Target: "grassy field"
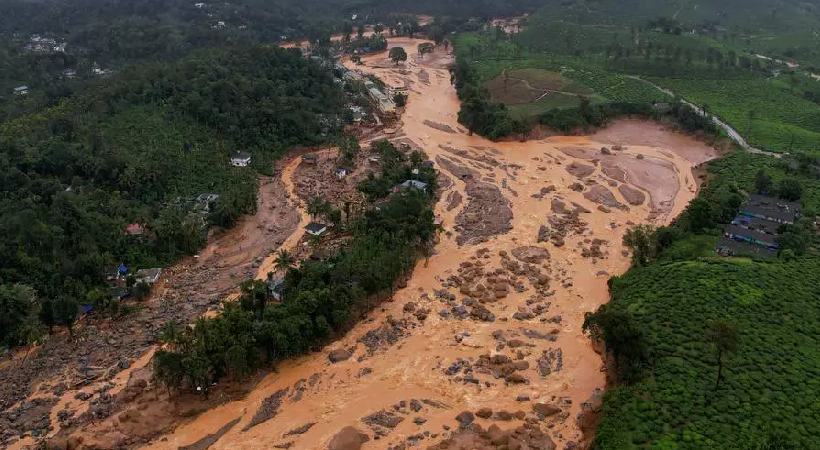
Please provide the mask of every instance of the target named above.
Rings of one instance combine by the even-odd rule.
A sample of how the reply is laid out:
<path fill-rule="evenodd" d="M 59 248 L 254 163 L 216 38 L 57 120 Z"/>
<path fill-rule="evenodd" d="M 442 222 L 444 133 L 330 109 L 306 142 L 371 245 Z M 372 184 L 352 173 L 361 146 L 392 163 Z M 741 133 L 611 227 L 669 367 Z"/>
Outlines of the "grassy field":
<path fill-rule="evenodd" d="M 533 116 L 555 108 L 564 108 L 578 106 L 584 96 L 594 102 L 605 101 L 602 97 L 596 95 L 593 90 L 579 83 L 569 79 L 557 72 L 531 68 L 524 69 L 506 70 L 503 74 L 484 83 L 485 87 L 490 91 L 492 100 L 507 105 L 515 116 Z"/>

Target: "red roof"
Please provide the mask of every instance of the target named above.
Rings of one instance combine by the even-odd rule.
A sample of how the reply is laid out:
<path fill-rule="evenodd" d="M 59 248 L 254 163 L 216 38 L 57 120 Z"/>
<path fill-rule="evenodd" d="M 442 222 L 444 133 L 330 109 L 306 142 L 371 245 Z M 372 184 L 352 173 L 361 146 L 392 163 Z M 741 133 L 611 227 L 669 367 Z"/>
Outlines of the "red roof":
<path fill-rule="evenodd" d="M 145 229 L 144 225 L 137 223 L 131 223 L 133 224 L 129 224 L 126 228 L 126 234 L 129 235 L 136 236 L 141 235 L 144 233 Z"/>

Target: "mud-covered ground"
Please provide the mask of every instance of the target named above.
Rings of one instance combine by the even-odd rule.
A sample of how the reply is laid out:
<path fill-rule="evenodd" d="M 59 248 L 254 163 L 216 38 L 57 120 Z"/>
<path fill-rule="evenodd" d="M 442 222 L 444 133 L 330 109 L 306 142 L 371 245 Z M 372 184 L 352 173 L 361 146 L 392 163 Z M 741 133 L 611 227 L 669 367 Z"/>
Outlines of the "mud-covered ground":
<path fill-rule="evenodd" d="M 571 448 L 581 444 L 592 416 L 580 413 L 594 410 L 605 383 L 602 360 L 581 330 L 583 315 L 609 300 L 605 280 L 628 269 L 629 256 L 620 241 L 630 223 L 667 223 L 695 196 L 698 184 L 691 167 L 716 155 L 714 151 L 701 143 L 648 122 L 626 120 L 589 137 L 553 137 L 539 141 L 494 143 L 466 133 L 456 120 L 458 105 L 446 68 L 450 58 L 441 50 L 420 60 L 414 56 L 397 68 L 383 54 L 368 58 L 363 69 L 377 74 L 389 84 L 409 85 L 411 96 L 398 130 L 384 137 L 408 141 L 424 150 L 441 172 L 443 190 L 436 212 L 443 223 L 441 241 L 429 262 L 420 261 L 407 286 L 339 341 L 320 352 L 283 363 L 256 385 L 246 398 L 225 403 L 179 425 L 172 433 L 153 438 L 146 447 L 160 449 L 192 448 L 205 449 L 334 448 L 397 449 L 412 446 L 444 448 L 492 448 L 524 441 L 531 448 Z M 284 179 L 289 191 L 334 194 L 308 171 L 292 162 Z M 412 56 L 420 40 L 391 39 L 391 46 L 403 45 Z"/>
<path fill-rule="evenodd" d="M 28 410 L 57 417 L 60 410 L 78 411 L 112 403 L 111 414 L 60 435 L 72 448 L 129 446 L 157 449 L 210 449 L 330 448 L 401 449 L 413 446 L 443 448 L 518 448 L 517 442 L 538 449 L 573 448 L 583 444 L 605 384 L 602 361 L 581 329 L 584 315 L 608 300 L 607 279 L 628 269 L 629 255 L 620 242 L 627 226 L 637 223 L 667 223 L 695 196 L 699 184 L 691 169 L 717 153 L 702 143 L 645 121 L 621 121 L 591 137 L 554 137 L 526 142 L 490 142 L 467 133 L 457 122 L 458 103 L 446 67 L 451 58 L 441 49 L 421 60 L 414 55 L 421 40 L 390 39 L 390 46 L 403 45 L 411 59 L 397 67 L 382 54 L 369 57 L 361 69 L 376 74 L 390 85 L 408 85 L 410 97 L 399 127 L 382 135 L 405 149 L 421 148 L 440 171 L 442 192 L 435 211 L 444 226 L 440 242 L 429 261 L 420 261 L 406 287 L 341 339 L 317 353 L 285 362 L 259 381 L 246 397 L 238 398 L 242 386 L 217 391 L 220 398 L 208 404 L 194 398 L 169 399 L 150 382 L 150 342 L 125 344 L 138 360 L 116 377 L 111 389 L 103 391 L 74 386 L 76 376 L 61 395 L 50 394 L 54 381 L 42 389 L 44 401 Z M 249 224 L 205 251 L 197 264 L 210 268 L 190 285 L 202 284 L 217 297 L 207 278 L 225 280 L 226 291 L 231 274 L 262 277 L 272 267 L 271 246 L 296 247 L 308 218 L 303 204 L 311 194 L 344 201 L 355 181 L 366 172 L 363 159 L 350 177 L 339 181 L 332 176 L 334 149 L 319 151 L 320 165 L 306 166 L 297 157 L 282 162 L 278 201 L 270 204 L 272 215 L 288 226 Z M 77 389 L 93 393 L 89 399 L 74 399 Z M 240 256 L 238 249 L 254 248 L 257 253 Z M 143 322 L 128 323 L 136 334 Z M 202 311 L 213 301 L 210 295 L 203 302 Z M 54 380 L 54 371 L 41 379 Z M 124 353 L 121 346 L 109 354 Z"/>

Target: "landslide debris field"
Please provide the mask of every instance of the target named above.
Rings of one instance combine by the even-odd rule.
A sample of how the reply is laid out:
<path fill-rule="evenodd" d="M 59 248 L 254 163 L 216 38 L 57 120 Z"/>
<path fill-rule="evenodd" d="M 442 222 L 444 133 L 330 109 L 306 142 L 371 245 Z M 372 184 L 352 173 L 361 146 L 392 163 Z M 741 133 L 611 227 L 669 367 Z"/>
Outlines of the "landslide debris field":
<path fill-rule="evenodd" d="M 626 121 L 588 137 L 555 137 L 541 141 L 494 143 L 466 133 L 456 120 L 458 104 L 446 67 L 451 58 L 441 49 L 418 60 L 415 46 L 424 41 L 396 38 L 389 46 L 403 45 L 411 59 L 396 68 L 384 53 L 366 58 L 364 66 L 349 66 L 375 74 L 391 86 L 408 85 L 410 96 L 398 130 L 383 137 L 423 150 L 442 175 L 442 194 L 436 210 L 444 229 L 433 256 L 419 263 L 407 285 L 340 340 L 317 353 L 280 364 L 240 400 L 225 389 L 207 403 L 189 396 L 169 401 L 150 381 L 150 338 L 130 339 L 135 334 L 148 336 L 165 317 L 156 306 L 123 331 L 112 327 L 110 338 L 102 336 L 94 351 L 110 355 L 96 363 L 106 369 L 117 366 L 122 347 L 105 347 L 106 338 L 129 346 L 125 362 L 109 382 L 83 381 L 82 375 L 51 375 L 32 388 L 33 398 L 15 406 L 15 420 L 0 415 L 1 425 L 32 416 L 52 422 L 56 433 L 59 419 L 99 410 L 99 415 L 74 428 L 67 441 L 77 446 L 207 449 L 334 448 L 401 449 L 415 445 L 425 448 L 495 448 L 519 441 L 540 449 L 572 448 L 592 425 L 605 383 L 602 360 L 581 330 L 584 315 L 608 300 L 607 279 L 628 269 L 630 257 L 620 241 L 629 224 L 669 222 L 696 194 L 698 183 L 691 168 L 717 155 L 714 149 L 648 122 Z M 328 188 L 314 178 L 331 176 L 321 165 L 306 167 L 293 157 L 283 162 L 279 177 L 269 186 L 278 188 L 277 201 L 258 210 L 277 221 L 238 229 L 212 247 L 189 270 L 201 277 L 188 282 L 208 289 L 233 266 L 262 277 L 272 262 L 264 257 L 275 247 L 294 248 L 308 217 L 301 206 L 307 192 L 344 200 L 350 188 Z M 175 308 L 192 309 L 189 321 L 220 291 L 215 288 L 187 303 L 181 292 Z M 89 356 L 83 350 L 70 357 L 76 366 Z M 15 378 L 16 386 L 22 400 L 27 380 Z M 247 236 L 263 236 L 264 245 L 248 244 Z M 319 162 L 331 160 L 333 150 L 323 150 Z M 187 285 L 169 279 L 168 290 Z M 358 169 L 345 186 L 365 174 Z"/>

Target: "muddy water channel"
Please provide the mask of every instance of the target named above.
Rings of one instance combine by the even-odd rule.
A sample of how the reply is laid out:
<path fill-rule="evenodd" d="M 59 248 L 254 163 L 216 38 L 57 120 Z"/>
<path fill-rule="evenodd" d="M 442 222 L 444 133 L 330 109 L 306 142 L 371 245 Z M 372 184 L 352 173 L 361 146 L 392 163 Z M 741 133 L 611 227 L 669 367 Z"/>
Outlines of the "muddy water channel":
<path fill-rule="evenodd" d="M 390 45 L 404 45 L 411 59 L 397 68 L 382 54 L 369 58 L 361 70 L 377 74 L 389 85 L 408 85 L 410 98 L 399 129 L 387 139 L 407 139 L 423 149 L 442 174 L 444 189 L 435 211 L 444 227 L 436 252 L 427 263 L 420 261 L 406 287 L 340 340 L 318 353 L 281 364 L 245 399 L 210 410 L 149 446 L 156 449 L 199 448 L 225 449 L 324 448 L 343 427 L 352 426 L 369 437 L 363 449 L 426 447 L 439 444 L 471 422 L 486 430 L 491 424 L 508 431 L 526 424 L 532 448 L 568 448 L 584 439 L 577 419 L 587 401 L 605 386 L 602 360 L 582 332 L 583 315 L 608 301 L 607 279 L 628 269 L 630 257 L 620 242 L 629 224 L 669 222 L 696 194 L 698 184 L 691 167 L 717 155 L 714 149 L 646 122 L 625 121 L 589 137 L 555 137 L 540 141 L 495 143 L 467 134 L 457 122 L 458 104 L 446 66 L 450 59 L 442 50 L 421 60 L 415 57 L 419 40 L 395 40 Z"/>

